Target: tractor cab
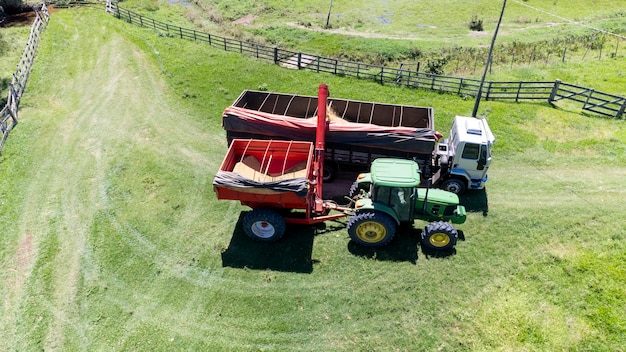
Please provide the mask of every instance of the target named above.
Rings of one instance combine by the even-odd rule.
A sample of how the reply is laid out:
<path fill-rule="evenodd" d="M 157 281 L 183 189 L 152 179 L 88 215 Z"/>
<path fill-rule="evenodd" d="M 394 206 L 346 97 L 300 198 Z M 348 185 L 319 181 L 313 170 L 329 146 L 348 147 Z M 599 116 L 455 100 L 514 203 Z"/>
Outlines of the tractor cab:
<path fill-rule="evenodd" d="M 392 209 L 396 215 L 399 222 L 412 222 L 413 216 L 416 194 L 417 187 L 420 183 L 419 165 L 413 161 L 401 159 L 384 159 L 376 159 L 371 166 L 372 193 L 371 197 L 374 202 Z"/>

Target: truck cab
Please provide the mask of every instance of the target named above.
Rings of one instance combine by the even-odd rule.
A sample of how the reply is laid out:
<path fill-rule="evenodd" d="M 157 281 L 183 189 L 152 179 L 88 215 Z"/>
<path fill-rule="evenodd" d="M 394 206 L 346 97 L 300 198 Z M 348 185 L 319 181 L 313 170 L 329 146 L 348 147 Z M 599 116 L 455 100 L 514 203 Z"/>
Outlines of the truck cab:
<path fill-rule="evenodd" d="M 472 117 L 456 116 L 451 129 L 449 138 L 440 143 L 437 148 L 437 155 L 442 166 L 442 179 L 440 183 L 440 188 L 460 195 L 467 189 L 483 189 L 488 179 L 487 172 L 491 162 L 491 149 L 495 139 L 486 120 Z"/>

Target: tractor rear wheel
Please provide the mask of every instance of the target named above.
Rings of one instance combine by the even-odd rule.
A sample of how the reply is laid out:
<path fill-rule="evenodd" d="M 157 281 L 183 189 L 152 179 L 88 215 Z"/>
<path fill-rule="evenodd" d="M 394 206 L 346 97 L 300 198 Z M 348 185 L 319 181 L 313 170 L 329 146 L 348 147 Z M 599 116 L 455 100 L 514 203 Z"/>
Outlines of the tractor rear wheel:
<path fill-rule="evenodd" d="M 281 238 L 284 234 L 286 227 L 283 217 L 276 211 L 268 209 L 255 209 L 245 215 L 243 221 L 243 225 L 246 235 L 255 240 L 263 242 L 274 242 Z"/>
<path fill-rule="evenodd" d="M 364 211 L 353 215 L 349 220 L 347 226 L 347 230 L 352 240 L 361 245 L 371 247 L 384 245 L 390 242 L 395 235 L 396 227 L 396 223 L 390 216 L 383 213 L 372 211 Z"/>
<path fill-rule="evenodd" d="M 441 221 L 429 223 L 422 232 L 422 244 L 428 248 L 438 250 L 446 250 L 454 247 L 458 238 L 458 231 L 449 223 Z"/>

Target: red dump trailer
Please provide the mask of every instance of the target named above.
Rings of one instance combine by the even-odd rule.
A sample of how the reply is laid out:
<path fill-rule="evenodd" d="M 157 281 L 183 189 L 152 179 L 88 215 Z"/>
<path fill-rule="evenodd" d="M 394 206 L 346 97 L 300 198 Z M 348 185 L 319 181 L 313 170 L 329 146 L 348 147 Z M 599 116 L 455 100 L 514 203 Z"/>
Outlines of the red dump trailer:
<path fill-rule="evenodd" d="M 324 151 L 324 138 L 327 126 L 323 115 L 312 132 L 317 136 L 314 143 L 309 141 L 258 139 L 233 139 L 221 165 L 213 180 L 214 189 L 219 200 L 236 200 L 253 209 L 245 215 L 243 221 L 246 234 L 255 239 L 263 241 L 275 241 L 284 235 L 285 223 L 313 224 L 344 217 L 349 209 L 343 209 L 333 202 L 322 199 Z M 328 90 L 325 85 L 320 85 L 320 104 L 325 107 Z M 330 214 L 330 210 L 340 210 L 340 213 Z"/>

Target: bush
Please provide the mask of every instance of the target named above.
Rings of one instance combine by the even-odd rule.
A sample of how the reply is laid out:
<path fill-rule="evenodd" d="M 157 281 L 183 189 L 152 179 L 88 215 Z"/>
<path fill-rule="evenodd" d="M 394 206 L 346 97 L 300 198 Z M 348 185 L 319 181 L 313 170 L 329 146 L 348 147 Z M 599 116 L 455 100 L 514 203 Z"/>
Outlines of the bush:
<path fill-rule="evenodd" d="M 444 57 L 440 58 L 428 59 L 426 63 L 427 67 L 427 72 L 430 73 L 439 75 L 443 75 L 444 73 L 444 68 L 447 63 L 448 63 L 449 59 L 449 57 Z"/>
<path fill-rule="evenodd" d="M 469 25 L 470 30 L 475 31 L 483 31 L 483 21 L 482 19 L 478 19 L 477 16 L 474 16 L 470 22 Z"/>

